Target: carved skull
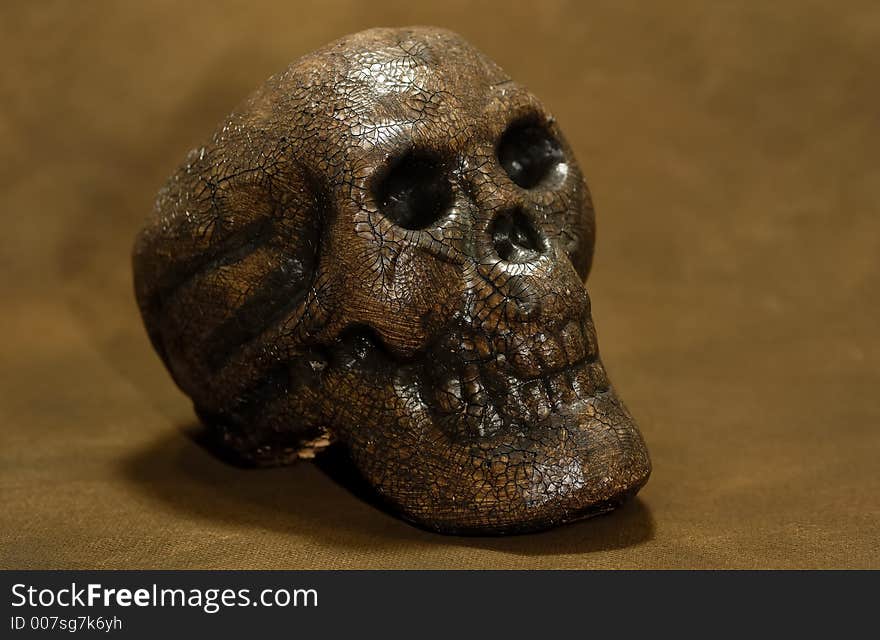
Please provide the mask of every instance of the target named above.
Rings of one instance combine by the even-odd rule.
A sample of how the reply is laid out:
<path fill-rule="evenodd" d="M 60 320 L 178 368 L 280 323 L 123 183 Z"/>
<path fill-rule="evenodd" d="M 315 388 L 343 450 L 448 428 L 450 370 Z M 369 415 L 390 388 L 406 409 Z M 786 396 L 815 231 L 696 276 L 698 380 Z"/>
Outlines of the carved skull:
<path fill-rule="evenodd" d="M 650 474 L 649 456 L 634 422 L 610 386 L 600 360 L 585 282 L 594 245 L 594 216 L 586 183 L 555 121 L 538 100 L 453 32 L 430 28 L 368 30 L 342 39 L 296 62 L 269 81 L 224 122 L 207 145 L 195 150 L 159 194 L 153 216 L 136 241 L 134 264 L 136 295 L 151 339 L 180 388 L 191 397 L 200 417 L 227 447 L 255 466 L 281 464 L 312 456 L 333 441 L 340 441 L 365 479 L 404 519 L 446 533 L 508 533 L 540 529 L 610 510 L 640 489 Z"/>

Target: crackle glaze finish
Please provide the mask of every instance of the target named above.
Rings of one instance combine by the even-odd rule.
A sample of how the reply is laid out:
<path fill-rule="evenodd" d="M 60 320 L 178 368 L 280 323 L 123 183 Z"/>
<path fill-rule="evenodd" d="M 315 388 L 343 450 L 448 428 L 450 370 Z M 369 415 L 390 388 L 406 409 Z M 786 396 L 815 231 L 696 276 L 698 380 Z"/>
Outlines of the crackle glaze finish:
<path fill-rule="evenodd" d="M 585 282 L 593 256 L 594 216 L 587 185 L 555 121 L 536 98 L 454 33 L 432 28 L 373 29 L 341 39 L 292 64 L 245 101 L 169 180 L 134 248 L 135 292 L 152 342 L 181 389 L 191 397 L 200 417 L 223 444 L 252 465 L 274 465 L 312 456 L 335 440 L 345 447 L 358 471 L 395 512 L 424 527 L 447 533 L 512 533 L 540 529 L 610 510 L 638 491 L 650 474 L 649 456 L 636 426 L 609 383 L 600 360 Z"/>

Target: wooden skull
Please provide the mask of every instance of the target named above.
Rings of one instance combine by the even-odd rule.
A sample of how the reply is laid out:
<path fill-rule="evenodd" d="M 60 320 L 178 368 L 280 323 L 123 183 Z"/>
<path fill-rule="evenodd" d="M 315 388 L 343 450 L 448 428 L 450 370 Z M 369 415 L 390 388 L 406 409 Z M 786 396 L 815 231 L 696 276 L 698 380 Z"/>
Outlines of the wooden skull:
<path fill-rule="evenodd" d="M 650 474 L 649 456 L 634 422 L 610 386 L 601 362 L 584 281 L 591 266 L 595 217 L 585 180 L 555 121 L 537 99 L 456 34 L 434 28 L 372 29 L 342 39 L 296 62 L 272 78 L 223 123 L 207 145 L 195 150 L 160 192 L 153 215 L 137 240 L 133 258 L 137 299 L 152 342 L 181 389 L 191 397 L 202 421 L 242 459 L 257 465 L 281 464 L 313 455 L 335 440 L 341 443 L 364 478 L 403 518 L 446 533 L 503 533 L 535 530 L 607 511 L 638 491 Z"/>

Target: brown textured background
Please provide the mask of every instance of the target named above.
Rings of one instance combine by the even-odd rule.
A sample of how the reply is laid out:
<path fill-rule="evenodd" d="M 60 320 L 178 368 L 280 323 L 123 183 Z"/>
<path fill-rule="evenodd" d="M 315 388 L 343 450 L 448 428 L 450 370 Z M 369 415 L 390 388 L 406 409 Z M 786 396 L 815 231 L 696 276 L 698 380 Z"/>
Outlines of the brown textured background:
<path fill-rule="evenodd" d="M 0 496 L 0 567 L 345 568 L 880 567 L 880 329 L 880 4 L 775 3 L 468 2 L 445 0 L 429 8 L 410 2 L 201 3 L 65 2 L 6 3 L 0 11 L 0 236 Z M 422 532 L 372 508 L 312 464 L 263 472 L 226 467 L 187 437 L 194 415 L 149 347 L 131 293 L 129 254 L 132 238 L 164 177 L 252 88 L 293 59 L 350 31 L 415 23 L 435 24 L 459 31 L 543 99 L 563 125 L 593 188 L 599 224 L 598 249 L 590 287 L 605 365 L 648 439 L 656 471 L 638 500 L 615 514 L 542 534 L 506 539 L 449 538 Z"/>

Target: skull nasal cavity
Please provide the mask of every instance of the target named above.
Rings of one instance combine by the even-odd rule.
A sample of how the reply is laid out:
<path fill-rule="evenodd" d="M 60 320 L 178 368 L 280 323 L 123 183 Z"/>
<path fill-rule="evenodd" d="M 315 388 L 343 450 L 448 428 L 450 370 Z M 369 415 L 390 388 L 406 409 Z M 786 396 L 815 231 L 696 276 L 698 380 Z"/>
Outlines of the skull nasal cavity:
<path fill-rule="evenodd" d="M 390 163 L 389 168 L 381 177 L 374 190 L 374 195 L 383 214 L 398 226 L 413 230 L 422 229 L 432 225 L 450 210 L 453 199 L 452 189 L 445 165 L 441 159 L 432 155 L 410 152 Z"/>
<path fill-rule="evenodd" d="M 528 215 L 518 210 L 500 212 L 492 221 L 489 229 L 489 233 L 498 256 L 504 261 L 519 263 L 527 262 L 535 259 L 544 251 L 546 244 L 544 237 L 532 222 Z"/>

